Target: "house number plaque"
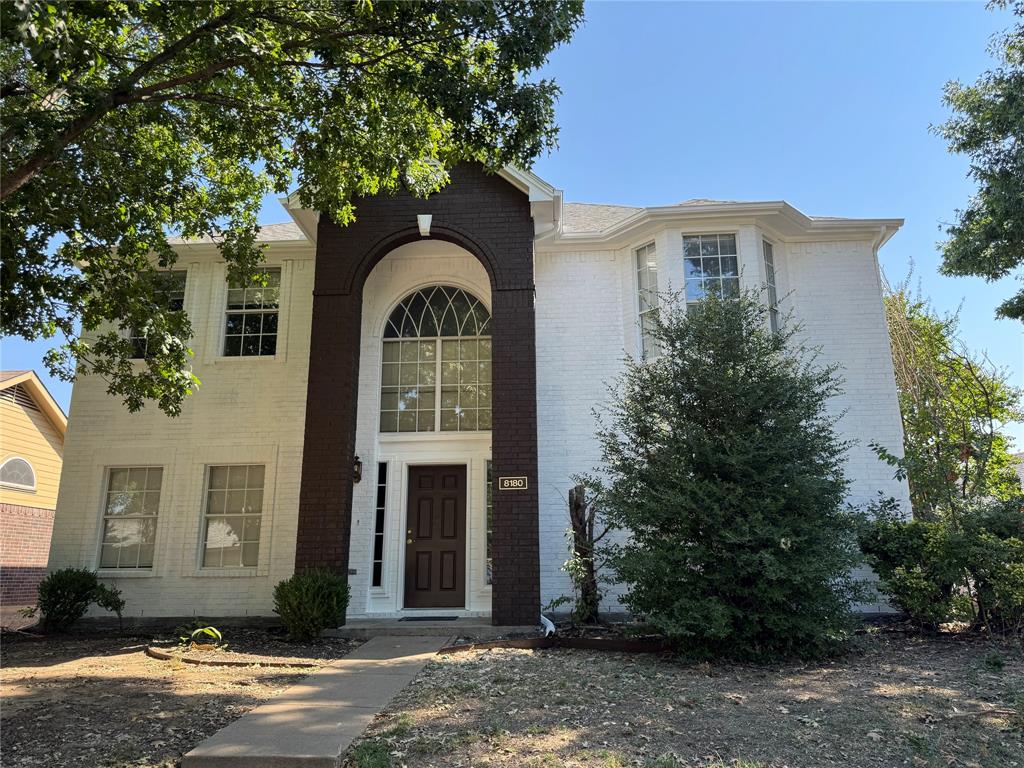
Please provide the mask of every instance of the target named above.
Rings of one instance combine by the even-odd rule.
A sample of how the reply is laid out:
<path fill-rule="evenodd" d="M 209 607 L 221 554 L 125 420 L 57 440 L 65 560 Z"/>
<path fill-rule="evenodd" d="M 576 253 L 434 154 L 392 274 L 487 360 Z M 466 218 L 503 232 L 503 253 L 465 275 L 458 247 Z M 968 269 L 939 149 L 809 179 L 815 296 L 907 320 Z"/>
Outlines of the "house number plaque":
<path fill-rule="evenodd" d="M 524 490 L 528 488 L 527 477 L 498 477 L 498 488 L 503 491 L 512 490 Z"/>

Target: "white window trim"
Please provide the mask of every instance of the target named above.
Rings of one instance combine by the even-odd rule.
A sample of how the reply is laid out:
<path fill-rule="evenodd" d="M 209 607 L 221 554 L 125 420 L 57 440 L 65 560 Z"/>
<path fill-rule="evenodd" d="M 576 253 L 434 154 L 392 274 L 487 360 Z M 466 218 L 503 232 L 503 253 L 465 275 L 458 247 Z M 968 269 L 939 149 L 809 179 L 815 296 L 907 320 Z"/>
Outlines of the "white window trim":
<path fill-rule="evenodd" d="M 156 577 L 160 554 L 161 532 L 160 517 L 166 502 L 164 484 L 168 468 L 165 464 L 143 462 L 134 464 L 124 462 L 102 466 L 103 480 L 101 484 L 100 509 L 95 552 L 95 570 L 101 575 L 124 577 Z M 109 493 L 111 469 L 126 469 L 157 468 L 163 470 L 160 493 L 160 506 L 158 510 L 156 532 L 154 538 L 153 564 L 148 567 L 123 568 L 119 567 L 101 567 L 101 563 L 105 524 L 107 517 L 107 500 Z"/>
<path fill-rule="evenodd" d="M 36 492 L 38 487 L 38 474 L 32 462 L 20 455 L 12 455 L 5 458 L 0 464 L 0 470 L 10 462 L 16 460 L 20 460 L 26 463 L 32 473 L 34 483 L 30 485 L 12 482 L 0 481 L 0 486 L 26 492 Z"/>
<path fill-rule="evenodd" d="M 637 261 L 640 251 L 653 247 L 656 261 L 658 254 L 657 241 L 653 239 L 643 244 L 630 249 L 633 281 L 633 300 L 637 319 L 634 331 L 636 339 L 636 349 L 638 353 L 637 357 L 642 360 L 652 360 L 658 357 L 660 350 L 656 349 L 650 351 L 650 355 L 644 347 L 643 316 L 655 312 L 657 307 L 653 306 L 646 311 L 642 310 L 640 298 L 640 271 Z M 654 272 L 655 276 L 656 292 L 655 300 L 657 303 L 657 292 L 660 291 L 659 271 L 656 265 Z"/>
<path fill-rule="evenodd" d="M 769 315 L 768 319 L 770 328 L 774 334 L 782 330 L 782 317 L 779 305 L 779 268 L 776 256 L 778 248 L 777 242 L 762 234 L 761 241 L 761 264 L 764 274 L 764 280 L 766 291 L 766 304 Z M 771 249 L 772 259 L 772 278 L 769 282 L 767 252 L 766 247 Z M 774 293 L 774 303 L 772 300 Z"/>
<path fill-rule="evenodd" d="M 685 240 L 692 237 L 731 236 L 735 238 L 736 248 L 736 254 L 726 254 L 737 259 L 737 284 L 741 294 L 744 289 L 744 266 L 743 262 L 744 252 L 742 238 L 742 232 L 739 228 L 727 228 L 720 229 L 687 231 L 680 231 L 679 247 L 680 259 L 682 266 L 682 292 L 684 308 L 699 302 L 700 300 L 689 300 L 686 296 L 686 265 Z M 722 258 L 721 253 L 717 258 Z M 761 256 L 763 263 L 763 252 Z"/>
<path fill-rule="evenodd" d="M 251 461 L 212 461 L 204 464 L 202 477 L 195 576 L 219 576 L 224 577 L 265 575 L 269 557 L 267 540 L 269 536 L 268 495 L 268 487 L 274 490 L 270 474 L 273 465 L 269 461 L 253 460 Z M 264 470 L 264 484 L 262 490 L 262 501 L 260 515 L 260 535 L 256 565 L 248 565 L 208 566 L 204 565 L 204 556 L 207 532 L 206 527 L 207 518 L 210 468 L 231 466 L 262 466 Z"/>

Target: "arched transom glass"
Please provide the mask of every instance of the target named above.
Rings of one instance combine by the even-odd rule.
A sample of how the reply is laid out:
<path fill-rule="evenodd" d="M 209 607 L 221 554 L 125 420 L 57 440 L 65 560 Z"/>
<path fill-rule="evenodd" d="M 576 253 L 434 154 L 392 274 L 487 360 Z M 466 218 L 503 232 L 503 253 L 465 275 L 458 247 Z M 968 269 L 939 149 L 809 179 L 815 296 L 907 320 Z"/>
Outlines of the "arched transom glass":
<path fill-rule="evenodd" d="M 481 301 L 462 289 L 450 286 L 431 286 L 409 295 L 393 310 L 385 326 L 382 359 L 380 430 L 384 432 L 476 431 L 491 429 L 491 316 Z"/>

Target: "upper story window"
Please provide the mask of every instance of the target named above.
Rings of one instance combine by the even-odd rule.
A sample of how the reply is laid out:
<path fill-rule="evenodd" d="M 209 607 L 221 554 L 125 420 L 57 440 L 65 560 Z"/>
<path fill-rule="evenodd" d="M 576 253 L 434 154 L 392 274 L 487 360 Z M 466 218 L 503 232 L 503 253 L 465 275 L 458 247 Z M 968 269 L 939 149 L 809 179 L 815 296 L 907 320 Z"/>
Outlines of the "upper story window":
<path fill-rule="evenodd" d="M 187 271 L 183 270 L 174 270 L 161 274 L 162 281 L 157 293 L 157 300 L 166 311 L 177 312 L 183 311 Z M 147 336 L 145 328 L 136 328 L 131 331 L 130 341 L 132 345 L 134 358 L 147 358 L 149 340 Z"/>
<path fill-rule="evenodd" d="M 740 290 L 736 238 L 735 234 L 714 234 L 710 235 L 684 236 L 683 242 L 686 300 L 688 304 L 701 300 L 712 293 L 726 298 L 739 296 Z"/>
<path fill-rule="evenodd" d="M 109 469 L 104 510 L 103 527 L 99 568 L 153 568 L 157 521 L 159 511 L 163 469 L 159 467 L 126 467 Z"/>
<path fill-rule="evenodd" d="M 779 328 L 779 316 L 775 269 L 774 263 L 773 248 L 772 244 L 767 241 L 763 241 L 763 253 L 764 259 L 770 328 L 774 332 L 778 332 Z"/>
<path fill-rule="evenodd" d="M 36 490 L 36 478 L 34 470 L 28 461 L 19 457 L 11 457 L 4 461 L 0 468 L 0 484 L 23 490 Z"/>
<path fill-rule="evenodd" d="M 382 356 L 380 432 L 463 431 L 489 430 L 491 426 L 491 316 L 481 301 L 462 289 L 450 286 L 432 286 L 418 291 L 403 299 L 391 314 L 385 326 Z"/>
<path fill-rule="evenodd" d="M 657 340 L 652 336 L 653 322 L 653 315 L 657 308 L 658 296 L 658 287 L 657 266 L 655 244 L 652 242 L 634 251 L 637 276 L 638 308 L 640 331 L 640 347 L 641 357 L 645 359 L 656 354 Z"/>
<path fill-rule="evenodd" d="M 276 354 L 280 296 L 281 270 L 276 268 L 262 270 L 266 277 L 266 286 L 245 286 L 229 285 L 226 314 L 224 349 L 223 356 L 272 356 Z"/>

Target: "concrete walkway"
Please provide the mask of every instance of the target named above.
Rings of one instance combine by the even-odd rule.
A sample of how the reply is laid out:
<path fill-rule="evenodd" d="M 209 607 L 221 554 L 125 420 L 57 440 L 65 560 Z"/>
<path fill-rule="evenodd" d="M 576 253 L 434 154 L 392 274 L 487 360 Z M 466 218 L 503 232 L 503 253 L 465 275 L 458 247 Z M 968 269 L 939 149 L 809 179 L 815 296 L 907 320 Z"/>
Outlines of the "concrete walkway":
<path fill-rule="evenodd" d="M 183 757 L 181 768 L 334 768 L 345 751 L 393 696 L 413 679 L 448 638 L 379 636 L 371 639 L 344 658 L 318 670 L 270 701 L 254 709 L 203 742 Z"/>

